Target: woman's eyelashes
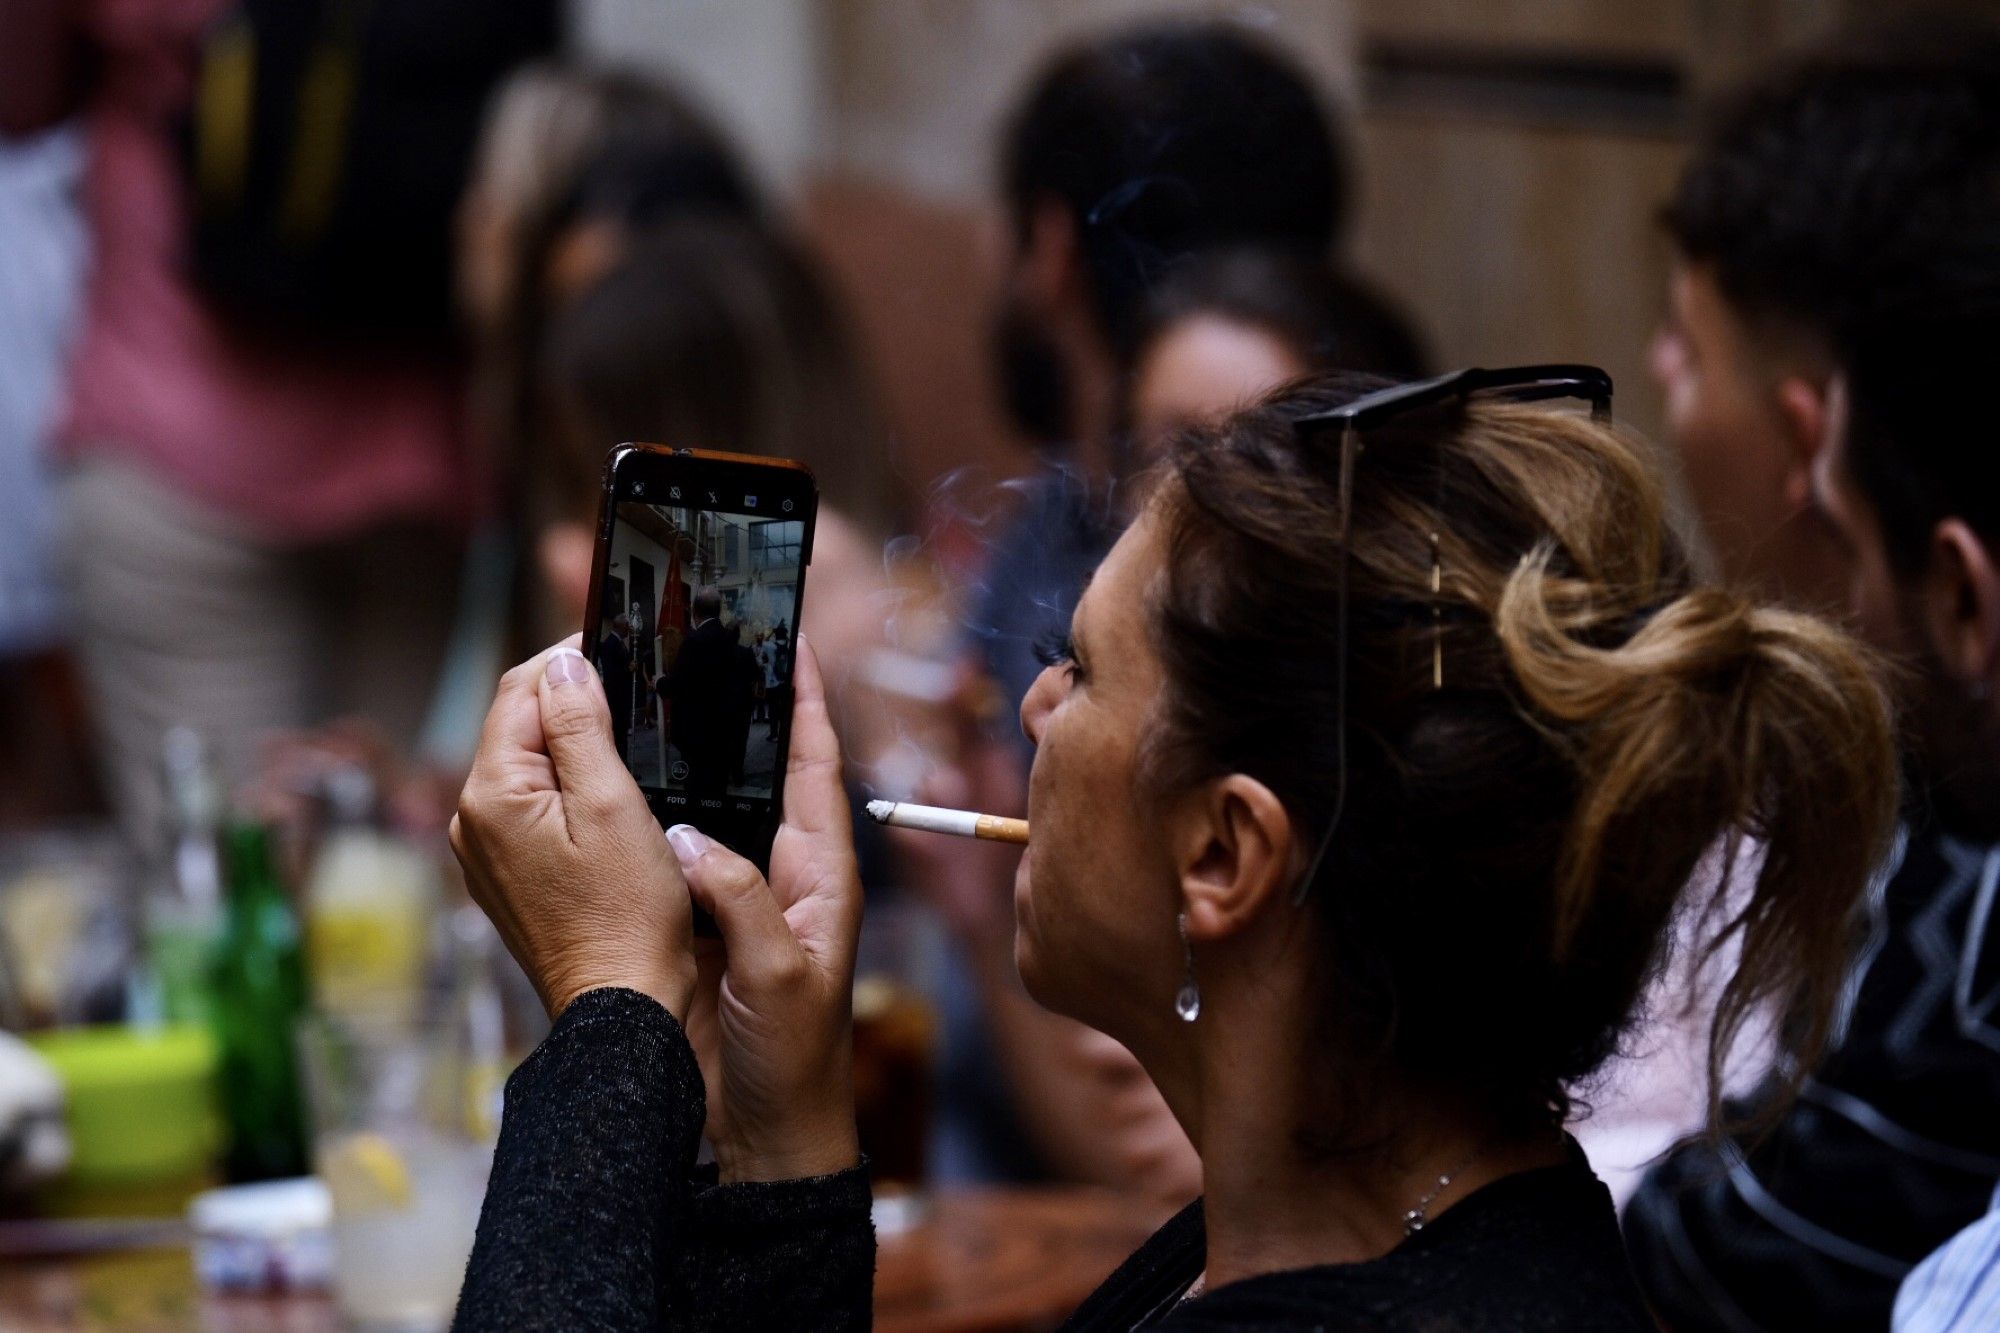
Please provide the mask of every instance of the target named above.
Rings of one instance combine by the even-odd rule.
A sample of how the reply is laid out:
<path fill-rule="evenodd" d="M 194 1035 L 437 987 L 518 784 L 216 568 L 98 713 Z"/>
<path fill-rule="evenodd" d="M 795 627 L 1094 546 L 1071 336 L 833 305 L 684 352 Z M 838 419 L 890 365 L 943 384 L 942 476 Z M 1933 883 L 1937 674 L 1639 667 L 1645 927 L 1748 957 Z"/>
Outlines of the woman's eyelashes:
<path fill-rule="evenodd" d="M 1034 654 L 1044 666 L 1060 668 L 1068 680 L 1073 682 L 1082 678 L 1083 672 L 1077 657 L 1073 638 L 1069 630 L 1050 634 L 1037 643 Z"/>

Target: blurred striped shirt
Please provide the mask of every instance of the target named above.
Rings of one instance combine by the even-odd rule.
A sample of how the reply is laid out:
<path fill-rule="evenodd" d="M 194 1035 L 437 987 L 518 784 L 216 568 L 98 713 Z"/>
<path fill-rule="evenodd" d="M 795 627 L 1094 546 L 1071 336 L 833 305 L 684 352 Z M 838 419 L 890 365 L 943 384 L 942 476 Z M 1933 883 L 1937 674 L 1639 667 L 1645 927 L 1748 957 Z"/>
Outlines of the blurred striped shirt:
<path fill-rule="evenodd" d="M 1625 1210 L 1625 1233 L 1636 1276 L 1664 1325 L 1745 1333 L 1811 1328 L 1817 1333 L 1876 1333 L 1889 1324 L 1901 1285 L 1923 1261 L 1988 1212 L 2000 1175 L 2000 895 L 2000 847 L 1964 842 L 1921 813 L 1897 845 L 1871 895 L 1868 931 L 1846 987 L 1831 1051 L 1770 1130 L 1684 1144 L 1651 1169 Z"/>
<path fill-rule="evenodd" d="M 1893 1333 L 1963 1333 L 2000 1328 L 2000 1191 L 1996 1191 L 1992 1210 L 1922 1262 L 1900 1286 L 1894 1309 Z"/>

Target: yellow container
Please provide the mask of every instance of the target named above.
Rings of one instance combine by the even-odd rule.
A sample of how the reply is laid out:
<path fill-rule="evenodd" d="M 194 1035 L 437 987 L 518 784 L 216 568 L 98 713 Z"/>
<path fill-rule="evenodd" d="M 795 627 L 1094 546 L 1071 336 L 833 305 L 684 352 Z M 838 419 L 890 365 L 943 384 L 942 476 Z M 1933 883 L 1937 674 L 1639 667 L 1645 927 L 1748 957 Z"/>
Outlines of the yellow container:
<path fill-rule="evenodd" d="M 208 1183 L 222 1136 L 214 1092 L 218 1053 L 213 1036 L 204 1026 L 182 1025 L 151 1029 L 105 1026 L 36 1033 L 27 1039 L 60 1075 L 67 1095 L 66 1119 L 73 1150 L 72 1164 L 59 1193 L 98 1200 L 122 1194 L 164 1200 L 184 1189 L 190 1193 Z"/>

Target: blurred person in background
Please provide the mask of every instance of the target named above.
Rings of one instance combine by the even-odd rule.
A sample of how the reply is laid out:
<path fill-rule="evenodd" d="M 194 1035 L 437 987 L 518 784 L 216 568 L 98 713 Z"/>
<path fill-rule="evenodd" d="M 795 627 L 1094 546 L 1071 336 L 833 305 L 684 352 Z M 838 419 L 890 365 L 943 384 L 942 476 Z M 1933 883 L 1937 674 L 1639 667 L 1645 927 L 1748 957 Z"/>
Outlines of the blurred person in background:
<path fill-rule="evenodd" d="M 468 592 L 445 681 L 432 708 L 425 750 L 458 783 L 506 645 L 557 636 L 580 624 L 587 603 L 604 457 L 622 441 L 662 441 L 807 461 L 822 486 L 808 621 L 822 624 L 822 653 L 838 693 L 881 630 L 882 547 L 896 511 L 894 482 L 868 384 L 835 302 L 808 255 L 780 230 L 728 140 L 672 88 L 636 75 L 563 64 L 525 67 L 502 87 L 489 114 L 459 225 L 461 306 L 479 348 L 478 422 L 500 465 L 504 532 L 491 559 L 468 580 Z"/>
<path fill-rule="evenodd" d="M 617 227 L 624 218 L 640 223 L 692 205 L 755 217 L 764 210 L 756 190 L 720 129 L 677 91 L 654 74 L 568 62 L 526 65 L 502 83 L 487 113 L 458 221 L 458 304 L 469 324 L 482 339 L 506 338 L 536 301 L 532 274 L 546 273 L 548 252 L 564 219 L 583 214 L 590 225 Z"/>
<path fill-rule="evenodd" d="M 1910 1268 L 1985 1210 L 2000 1178 L 2000 940 L 1990 908 L 2000 868 L 2000 512 L 1987 443 L 1991 363 L 2000 346 L 2000 31 L 1989 20 L 1926 18 L 1855 33 L 1769 75 L 1735 97 L 1702 142 L 1666 213 L 1677 251 L 1672 317 L 1659 352 L 1673 431 L 1721 566 L 1738 582 L 1841 608 L 1864 634 L 1900 662 L 1909 787 L 1905 829 L 1870 898 L 1830 1055 L 1768 1132 L 1684 1146 L 1652 1171 L 1628 1208 L 1625 1228 L 1642 1286 L 1669 1327 L 1880 1329 Z"/>
<path fill-rule="evenodd" d="M 533 463 L 523 479 L 545 586 L 553 599 L 537 624 L 554 635 L 578 623 L 588 592 L 604 457 L 618 442 L 643 441 L 804 461 L 822 490 L 802 632 L 814 642 L 851 763 L 862 771 L 896 738 L 892 720 L 863 676 L 867 656 L 884 645 L 887 589 L 883 551 L 895 505 L 886 441 L 870 384 L 839 308 L 819 271 L 799 244 L 767 225 L 710 212 L 622 237 L 612 260 L 549 318 L 537 373 L 542 406 Z M 784 680 L 767 686 L 773 727 L 783 708 Z M 782 641 L 773 647 L 774 664 L 789 650 Z"/>
<path fill-rule="evenodd" d="M 86 233 L 75 199 L 82 168 L 81 127 L 68 122 L 15 138 L 10 127 L 32 119 L 31 108 L 9 106 L 0 126 L 0 304 L 0 507 L 0 661 L 40 652 L 58 639 L 59 603 L 47 564 L 53 529 L 45 447 L 60 402 L 63 364 L 74 332 L 87 256 Z"/>
<path fill-rule="evenodd" d="M 760 217 L 764 206 L 733 149 L 717 128 L 674 88 L 647 74 L 564 61 L 525 64 L 500 83 L 485 114 L 454 228 L 457 315 L 472 348 L 471 433 L 490 510 L 467 550 L 445 661 L 413 752 L 403 736 L 351 722 L 288 738 L 271 749 L 266 776 L 313 771 L 331 762 L 359 761 L 371 766 L 416 827 L 441 828 L 450 806 L 439 794 L 460 786 L 494 682 L 507 662 L 551 624 L 574 625 L 582 619 L 583 593 L 550 589 L 539 541 L 546 521 L 535 486 L 549 424 L 535 372 L 551 307 L 574 295 L 577 278 L 559 279 L 552 257 L 580 226 L 603 238 L 683 210 Z M 610 249 L 601 241 L 590 248 L 607 263 Z"/>
<path fill-rule="evenodd" d="M 681 216 L 715 214 L 762 226 L 770 211 L 731 143 L 716 125 L 675 88 L 652 75 L 580 65 L 547 65 L 526 68 L 504 85 L 488 117 L 460 224 L 461 306 L 480 341 L 486 429 L 494 436 L 507 478 L 517 476 L 529 433 L 542 426 L 533 372 L 551 312 L 598 280 L 633 234 Z"/>
<path fill-rule="evenodd" d="M 103 797 L 91 785 L 92 766 L 76 758 L 89 747 L 72 671 L 62 650 L 64 622 L 51 563 L 55 533 L 48 445 L 62 393 L 62 373 L 77 321 L 87 257 L 87 235 L 76 196 L 82 175 L 84 130 L 73 120 L 58 120 L 68 99 L 66 72 L 54 69 L 41 79 L 0 79 L 0 827 L 38 823 L 92 809 Z M 55 19 L 55 11 L 27 9 L 0 3 L 0 31 L 31 44 L 38 40 L 30 25 Z"/>
<path fill-rule="evenodd" d="M 994 543 L 971 609 L 969 676 L 995 683 L 1005 718 L 1041 670 L 1035 645 L 1062 630 L 1086 576 L 1115 536 L 1126 505 L 1117 490 L 1129 477 L 1133 373 L 1155 292 L 1191 255 L 1252 246 L 1330 264 L 1345 228 L 1351 191 L 1347 153 L 1329 112 L 1300 68 L 1239 27 L 1224 23 L 1164 23 L 1122 29 L 1056 54 L 1025 90 L 1003 129 L 998 154 L 1006 246 L 995 324 L 996 366 L 1013 422 L 1041 450 L 1041 464 Z M 938 1170 L 948 1178 L 1058 1177 L 1148 1189 L 1177 1204 L 1188 1189 L 1184 1141 L 1137 1063 L 1111 1041 L 1032 1005 L 1009 966 L 1010 891 L 1017 849 L 905 838 L 911 880 L 941 906 L 965 965 L 946 970 L 946 1073 Z M 936 803 L 1017 815 L 1024 805 L 1029 751 L 1017 734 L 968 715 L 954 756 L 938 767 L 920 795 Z"/>
<path fill-rule="evenodd" d="M 60 429 L 62 575 L 116 805 L 130 835 L 151 846 L 160 820 L 160 743 L 170 725 L 189 723 L 216 741 L 228 771 L 243 777 L 259 734 L 357 711 L 404 732 L 419 722 L 449 623 L 460 549 L 474 496 L 462 426 L 462 387 L 449 333 L 449 222 L 487 89 L 508 67 L 554 46 L 558 18 L 553 0 L 432 0 L 388 6 L 211 0 L 14 0 L 0 58 L 0 86 L 43 86 L 49 118 L 79 109 L 87 131 L 84 197 L 93 261 Z"/>
<path fill-rule="evenodd" d="M 1344 230 L 1351 193 L 1346 150 L 1306 73 L 1241 27 L 1220 22 L 1155 24 L 1117 31 L 1055 55 L 1024 92 L 1001 132 L 999 177 L 1007 240 L 994 326 L 997 364 L 1007 412 L 1050 465 L 1027 491 L 1021 513 L 999 538 L 988 570 L 986 602 L 974 612 L 986 664 L 1010 704 L 1022 697 L 1039 669 L 1033 646 L 1067 615 L 1085 575 L 1115 536 L 1109 490 L 1130 471 L 1125 429 L 1133 360 L 1157 283 L 1190 255 L 1225 247 L 1261 245 L 1329 259 Z"/>
<path fill-rule="evenodd" d="M 486 115 L 457 222 L 457 305 L 474 347 L 472 425 L 497 480 L 497 514 L 476 536 L 468 556 L 448 660 L 420 742 L 427 759 L 458 776 L 469 762 L 493 679 L 533 641 L 528 624 L 542 616 L 540 564 L 533 548 L 539 526 L 523 488 L 543 421 L 533 375 L 550 309 L 579 285 L 561 260 L 576 233 L 597 238 L 581 247 L 605 264 L 616 238 L 630 228 L 689 210 L 760 219 L 765 209 L 758 192 L 721 131 L 675 89 L 649 74 L 571 62 L 543 62 L 522 67 L 501 84 Z"/>
<path fill-rule="evenodd" d="M 1130 469 L 1136 475 L 1159 461 L 1172 435 L 1187 427 L 1211 424 L 1290 380 L 1335 369 L 1359 371 L 1398 380 L 1420 378 L 1427 372 L 1421 341 L 1406 317 L 1362 282 L 1333 268 L 1321 254 L 1245 247 L 1192 257 L 1167 274 L 1151 297 L 1133 361 L 1129 407 Z"/>

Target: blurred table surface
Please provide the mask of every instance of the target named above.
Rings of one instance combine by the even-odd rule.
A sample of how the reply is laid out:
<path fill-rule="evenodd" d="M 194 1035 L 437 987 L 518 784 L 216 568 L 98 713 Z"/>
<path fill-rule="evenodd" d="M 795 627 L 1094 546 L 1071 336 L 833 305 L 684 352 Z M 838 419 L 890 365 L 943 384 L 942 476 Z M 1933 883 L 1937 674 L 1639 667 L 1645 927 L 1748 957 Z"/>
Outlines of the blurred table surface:
<path fill-rule="evenodd" d="M 927 1209 L 911 1229 L 881 1239 L 877 1266 L 875 1328 L 885 1333 L 1053 1328 L 1164 1219 L 1158 1210 L 1099 1191 L 1065 1187 L 948 1191 L 929 1196 Z M 184 1236 L 160 1245 L 161 1235 L 134 1231 L 124 1245 L 86 1254 L 28 1258 L 0 1247 L 0 1330 L 203 1330 L 207 1333 L 330 1333 L 342 1326 L 326 1297 L 241 1298 L 205 1296 L 197 1289 Z M 19 1223 L 6 1225 L 10 1240 L 26 1234 Z"/>

